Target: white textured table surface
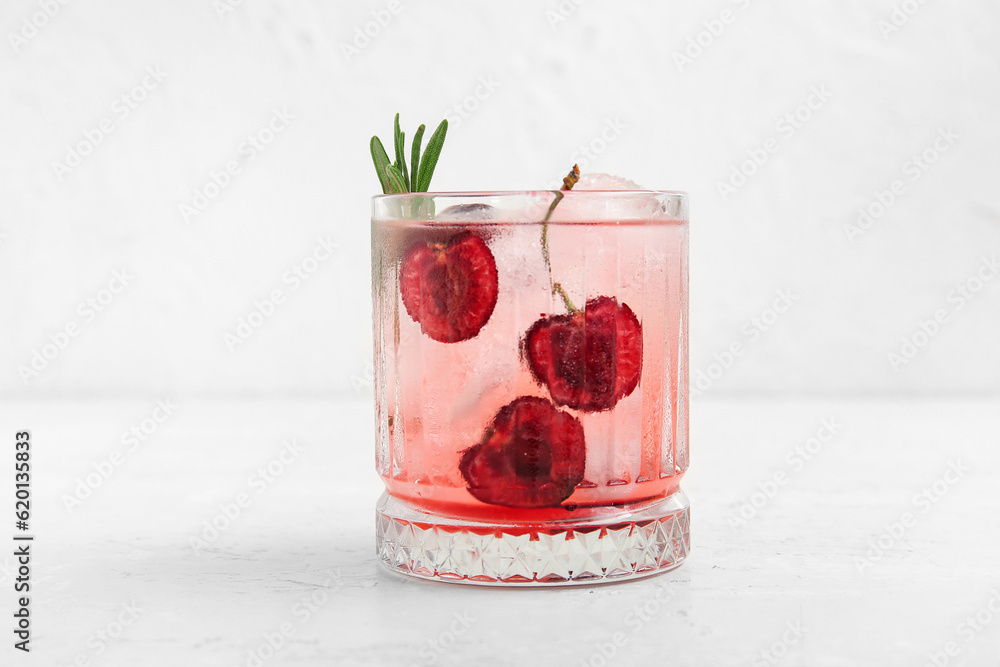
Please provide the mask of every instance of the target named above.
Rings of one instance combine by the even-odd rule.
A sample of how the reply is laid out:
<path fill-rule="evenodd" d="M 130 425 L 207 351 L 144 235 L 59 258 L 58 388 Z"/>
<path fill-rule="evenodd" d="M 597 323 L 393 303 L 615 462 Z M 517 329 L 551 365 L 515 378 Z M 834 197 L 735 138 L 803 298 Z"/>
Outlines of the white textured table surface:
<path fill-rule="evenodd" d="M 156 401 L 4 403 L 0 420 L 3 436 L 12 443 L 15 429 L 31 428 L 34 444 L 33 650 L 30 658 L 11 648 L 10 629 L 3 629 L 2 665 L 567 665 L 1000 665 L 1000 441 L 996 401 L 698 400 L 692 415 L 692 468 L 684 486 L 692 502 L 693 552 L 684 567 L 660 577 L 617 585 L 550 590 L 497 590 L 411 581 L 381 570 L 373 558 L 373 507 L 381 486 L 375 474 L 369 404 L 305 400 L 226 402 L 176 400 L 174 413 L 132 451 L 120 435 L 153 413 Z M 66 498 L 117 449 L 122 455 L 90 497 L 69 511 Z M 8 626 L 14 605 L 11 550 L 2 548 L 0 608 Z M 798 454 L 826 421 L 836 431 L 806 459 Z M 216 536 L 205 532 L 206 520 L 223 526 Z M 289 448 L 279 462 L 285 440 L 294 440 L 301 453 Z M 0 538 L 10 544 L 13 525 L 0 529 Z M 731 526 L 744 503 L 745 523 Z M 5 487 L 3 506 L 12 505 L 12 491 Z"/>

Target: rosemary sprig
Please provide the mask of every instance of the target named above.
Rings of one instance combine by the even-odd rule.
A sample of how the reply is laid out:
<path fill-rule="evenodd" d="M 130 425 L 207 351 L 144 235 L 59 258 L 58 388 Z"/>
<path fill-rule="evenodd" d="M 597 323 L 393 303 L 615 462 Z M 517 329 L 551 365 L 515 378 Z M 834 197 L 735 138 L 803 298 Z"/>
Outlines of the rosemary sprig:
<path fill-rule="evenodd" d="M 408 169 L 405 157 L 405 134 L 400 130 L 399 117 L 397 112 L 394 122 L 393 144 L 395 161 L 391 162 L 381 141 L 377 136 L 373 136 L 370 143 L 371 154 L 383 193 L 390 194 L 413 192 L 427 192 L 447 133 L 448 120 L 443 120 L 432 135 L 421 158 L 420 149 L 425 126 L 421 124 L 415 133 L 411 153 L 412 171 Z"/>
<path fill-rule="evenodd" d="M 542 230 L 541 243 L 543 256 L 549 275 L 550 288 L 553 296 L 557 295 L 561 297 L 567 309 L 571 315 L 577 310 L 571 301 L 568 295 L 560 283 L 553 281 L 550 253 L 548 242 L 548 222 L 557 206 L 564 196 L 564 191 L 570 191 L 579 180 L 580 172 L 578 165 L 574 164 L 573 168 L 563 180 L 563 185 L 557 192 L 542 221 Z"/>

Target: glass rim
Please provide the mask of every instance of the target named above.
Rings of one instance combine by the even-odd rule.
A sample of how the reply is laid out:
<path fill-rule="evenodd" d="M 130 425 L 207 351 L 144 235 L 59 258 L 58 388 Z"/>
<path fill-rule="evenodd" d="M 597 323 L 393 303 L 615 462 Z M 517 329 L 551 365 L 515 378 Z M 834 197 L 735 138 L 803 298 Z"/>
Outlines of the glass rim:
<path fill-rule="evenodd" d="M 584 196 L 588 195 L 617 196 L 651 196 L 663 195 L 687 199 L 689 195 L 688 191 L 678 190 L 663 190 L 641 189 L 619 190 L 560 190 L 537 189 L 539 190 L 459 191 L 438 191 L 376 194 L 371 197 L 372 201 L 380 201 L 394 198 L 439 197 L 471 198 L 484 197 L 518 197 L 560 194 L 564 196 Z"/>

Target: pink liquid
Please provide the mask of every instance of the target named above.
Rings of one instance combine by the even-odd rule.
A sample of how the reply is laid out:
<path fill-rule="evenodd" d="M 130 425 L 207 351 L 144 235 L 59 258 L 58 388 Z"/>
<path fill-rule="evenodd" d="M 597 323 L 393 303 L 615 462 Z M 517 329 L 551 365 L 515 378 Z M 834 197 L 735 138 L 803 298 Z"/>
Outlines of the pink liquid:
<path fill-rule="evenodd" d="M 382 222 L 375 226 L 374 261 L 376 368 L 377 468 L 389 493 L 436 515 L 506 523 L 570 521 L 601 515 L 603 508 L 663 497 L 675 491 L 688 464 L 686 337 L 687 319 L 687 224 L 679 221 L 549 224 L 548 231 L 552 278 L 561 284 L 577 308 L 596 296 L 610 296 L 631 307 L 641 323 L 643 338 L 642 374 L 637 388 L 610 410 L 590 413 L 559 407 L 582 421 L 586 445 L 585 478 L 559 508 L 521 509 L 483 503 L 469 493 L 458 466 L 463 451 L 477 444 L 499 409 L 522 395 L 550 398 L 547 388 L 535 381 L 520 353 L 520 341 L 530 326 L 541 317 L 567 313 L 564 303 L 550 290 L 550 274 L 543 257 L 540 224 L 490 222 L 459 226 L 440 223 Z M 497 262 L 499 294 L 491 319 L 474 338 L 456 343 L 440 343 L 426 336 L 402 305 L 398 281 L 399 258 L 413 240 L 427 238 L 428 233 L 443 238 L 470 228 L 484 237 Z"/>

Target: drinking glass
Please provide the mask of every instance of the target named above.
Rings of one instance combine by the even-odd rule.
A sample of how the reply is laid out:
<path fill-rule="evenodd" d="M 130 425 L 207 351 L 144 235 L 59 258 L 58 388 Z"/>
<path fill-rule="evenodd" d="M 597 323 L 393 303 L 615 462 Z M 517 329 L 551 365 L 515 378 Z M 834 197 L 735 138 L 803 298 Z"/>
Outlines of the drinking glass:
<path fill-rule="evenodd" d="M 679 485 L 688 465 L 688 206 L 686 193 L 670 191 L 557 191 L 392 194 L 373 197 L 372 254 L 376 468 L 386 487 L 375 510 L 378 560 L 394 571 L 426 579 L 502 586 L 587 584 L 648 576 L 677 567 L 689 553 L 689 503 Z"/>

